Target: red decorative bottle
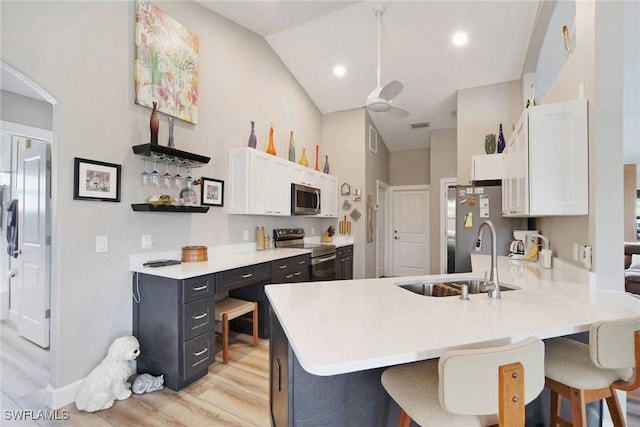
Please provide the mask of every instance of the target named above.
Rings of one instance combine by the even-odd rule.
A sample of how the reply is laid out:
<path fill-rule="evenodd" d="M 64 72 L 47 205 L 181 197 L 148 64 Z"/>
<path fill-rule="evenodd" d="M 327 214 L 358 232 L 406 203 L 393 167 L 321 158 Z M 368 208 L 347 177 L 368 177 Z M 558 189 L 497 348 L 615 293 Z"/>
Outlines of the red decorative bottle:
<path fill-rule="evenodd" d="M 159 118 L 157 112 L 157 102 L 153 101 L 153 109 L 150 118 L 150 128 L 151 144 L 158 145 Z"/>

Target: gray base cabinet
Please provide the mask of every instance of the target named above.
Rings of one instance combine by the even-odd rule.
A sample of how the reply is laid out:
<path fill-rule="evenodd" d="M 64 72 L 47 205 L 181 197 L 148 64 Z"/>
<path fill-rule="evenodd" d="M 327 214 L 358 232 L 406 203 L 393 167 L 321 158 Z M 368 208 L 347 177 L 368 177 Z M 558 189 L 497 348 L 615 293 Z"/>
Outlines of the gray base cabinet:
<path fill-rule="evenodd" d="M 349 246 L 340 247 L 336 249 L 336 280 L 353 280 L 353 245 L 347 245 Z"/>
<path fill-rule="evenodd" d="M 133 292 L 136 299 L 133 305 L 133 333 L 140 342 L 141 353 L 137 360 L 137 372 L 155 375 L 164 375 L 164 386 L 177 391 L 206 374 L 208 370 L 208 366 L 214 362 L 216 353 L 214 332 L 215 322 L 214 309 L 215 279 L 213 275 L 200 276 L 183 280 L 170 279 L 146 274 L 136 273 L 133 278 Z"/>

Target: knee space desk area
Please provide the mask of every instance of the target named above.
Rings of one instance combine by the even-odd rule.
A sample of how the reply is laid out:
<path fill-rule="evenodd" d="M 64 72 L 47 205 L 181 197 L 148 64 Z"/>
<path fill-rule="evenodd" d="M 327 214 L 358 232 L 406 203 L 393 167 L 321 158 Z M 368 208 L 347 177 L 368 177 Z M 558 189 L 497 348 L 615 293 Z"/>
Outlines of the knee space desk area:
<path fill-rule="evenodd" d="M 514 264 L 506 257 L 498 257 L 501 282 L 516 289 L 501 293 L 501 299 L 488 298 L 486 294 L 472 294 L 467 301 L 456 297 L 434 297 L 419 295 L 397 286 L 396 282 L 424 278 L 388 278 L 292 285 L 268 285 L 265 289 L 272 308 L 270 347 L 270 398 L 272 425 L 277 427 L 301 425 L 343 425 L 346 421 L 353 426 L 388 426 L 397 424 L 399 409 L 386 393 L 380 382 L 381 372 L 388 366 L 435 358 L 452 349 L 495 346 L 519 341 L 531 335 L 543 339 L 586 332 L 595 321 L 640 315 L 640 300 L 624 292 L 597 290 L 589 286 L 589 272 L 555 259 L 552 271 L 527 264 Z M 433 276 L 428 279 L 481 278 L 490 265 L 488 256 L 472 255 L 473 273 Z"/>

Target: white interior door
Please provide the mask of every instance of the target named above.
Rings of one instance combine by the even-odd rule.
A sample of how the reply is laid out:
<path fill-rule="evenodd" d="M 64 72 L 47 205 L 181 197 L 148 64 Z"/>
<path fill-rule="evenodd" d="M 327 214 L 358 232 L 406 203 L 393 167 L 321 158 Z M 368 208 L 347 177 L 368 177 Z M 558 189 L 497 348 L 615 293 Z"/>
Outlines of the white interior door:
<path fill-rule="evenodd" d="M 18 145 L 18 158 L 16 176 L 16 188 L 19 201 L 18 216 L 18 257 L 11 259 L 12 267 L 17 273 L 11 280 L 12 306 L 17 323 L 17 330 L 20 335 L 45 348 L 49 346 L 49 309 L 50 299 L 49 276 L 49 246 L 47 242 L 48 231 L 47 215 L 49 208 L 50 192 L 48 175 L 49 145 L 45 142 L 20 138 Z"/>
<path fill-rule="evenodd" d="M 376 277 L 381 277 L 385 276 L 388 263 L 386 255 L 388 253 L 387 244 L 388 240 L 387 225 L 387 217 L 388 205 L 387 201 L 388 197 L 389 187 L 386 183 L 378 180 L 377 182 L 376 215 Z"/>
<path fill-rule="evenodd" d="M 429 189 L 393 189 L 393 276 L 402 276 L 429 274 L 429 226 L 430 222 L 429 207 Z"/>

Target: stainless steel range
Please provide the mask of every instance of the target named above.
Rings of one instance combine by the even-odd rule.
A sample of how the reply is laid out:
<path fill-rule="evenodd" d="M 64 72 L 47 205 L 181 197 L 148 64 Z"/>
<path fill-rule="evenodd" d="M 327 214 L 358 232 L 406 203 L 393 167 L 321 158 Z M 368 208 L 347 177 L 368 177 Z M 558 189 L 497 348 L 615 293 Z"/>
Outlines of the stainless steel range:
<path fill-rule="evenodd" d="M 305 233 L 303 228 L 285 228 L 281 229 L 274 229 L 274 239 L 276 248 L 298 248 L 309 249 L 311 252 L 311 281 L 324 281 L 336 279 L 335 269 L 336 249 L 334 245 L 326 244 L 310 244 L 304 242 Z"/>

